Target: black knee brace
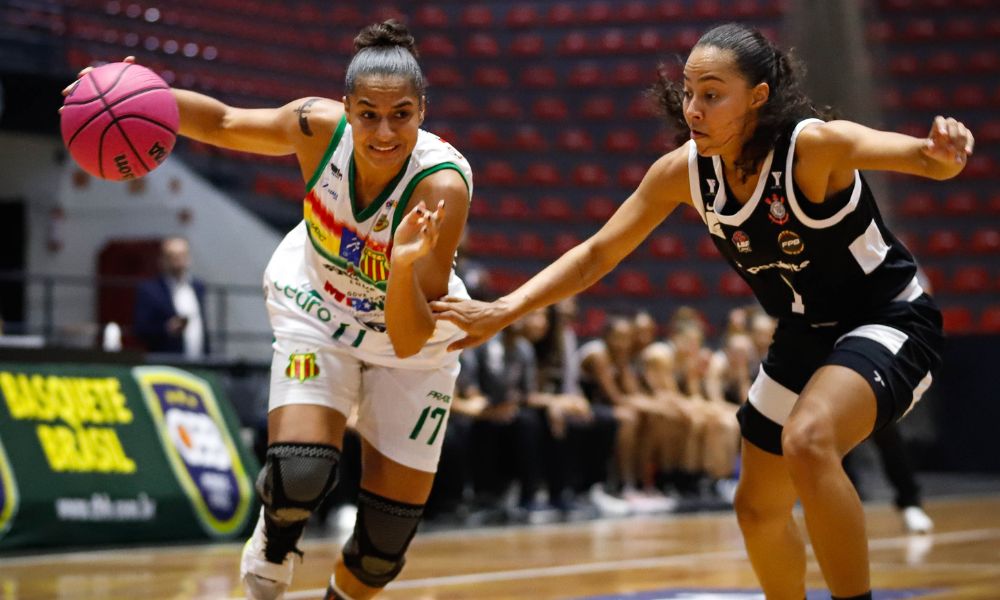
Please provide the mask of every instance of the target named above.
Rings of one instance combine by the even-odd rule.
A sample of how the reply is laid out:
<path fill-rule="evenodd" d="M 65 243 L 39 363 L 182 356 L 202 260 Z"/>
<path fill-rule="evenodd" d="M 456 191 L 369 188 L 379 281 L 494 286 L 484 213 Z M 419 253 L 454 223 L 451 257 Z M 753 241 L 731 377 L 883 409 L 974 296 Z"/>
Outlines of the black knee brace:
<path fill-rule="evenodd" d="M 287 443 L 275 443 L 268 447 L 265 464 L 257 479 L 256 488 L 265 507 L 266 514 L 279 524 L 283 525 L 306 520 L 320 505 L 324 499 L 337 483 L 340 452 L 335 446 L 319 444 Z"/>
<path fill-rule="evenodd" d="M 404 555 L 415 533 L 424 509 L 424 505 L 404 504 L 361 489 L 358 496 L 358 513 L 354 531 L 343 548 L 344 564 L 357 579 L 369 587 L 380 588 L 385 586 L 400 573 L 405 563 Z"/>

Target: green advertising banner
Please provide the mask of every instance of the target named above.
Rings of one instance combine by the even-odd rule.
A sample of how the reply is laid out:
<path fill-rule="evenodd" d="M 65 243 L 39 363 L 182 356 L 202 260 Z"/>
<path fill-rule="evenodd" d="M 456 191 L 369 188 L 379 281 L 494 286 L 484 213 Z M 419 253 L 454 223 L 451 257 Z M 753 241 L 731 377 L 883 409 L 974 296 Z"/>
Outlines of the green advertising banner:
<path fill-rule="evenodd" d="M 213 376 L 169 367 L 0 363 L 0 551 L 21 547 L 68 546 L 174 540 L 241 538 L 249 533 L 256 515 L 252 479 L 259 467 L 251 454 L 238 442 L 238 421 Z"/>

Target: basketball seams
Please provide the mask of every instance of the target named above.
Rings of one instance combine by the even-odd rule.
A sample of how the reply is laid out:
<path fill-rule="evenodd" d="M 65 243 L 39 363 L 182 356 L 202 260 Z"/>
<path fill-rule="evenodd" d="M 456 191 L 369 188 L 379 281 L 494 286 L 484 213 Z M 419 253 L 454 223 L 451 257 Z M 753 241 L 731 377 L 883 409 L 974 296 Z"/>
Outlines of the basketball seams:
<path fill-rule="evenodd" d="M 157 90 L 170 90 L 170 87 L 158 86 L 152 86 L 134 91 L 125 96 L 116 100 L 111 105 L 103 100 L 103 97 L 99 98 L 105 105 L 105 111 L 101 111 L 94 114 L 84 123 L 78 127 L 77 131 L 71 136 L 69 141 L 66 143 L 67 147 L 71 146 L 78 134 L 106 111 L 113 119 L 115 116 L 111 109 L 116 106 L 125 101 L 147 92 Z"/>

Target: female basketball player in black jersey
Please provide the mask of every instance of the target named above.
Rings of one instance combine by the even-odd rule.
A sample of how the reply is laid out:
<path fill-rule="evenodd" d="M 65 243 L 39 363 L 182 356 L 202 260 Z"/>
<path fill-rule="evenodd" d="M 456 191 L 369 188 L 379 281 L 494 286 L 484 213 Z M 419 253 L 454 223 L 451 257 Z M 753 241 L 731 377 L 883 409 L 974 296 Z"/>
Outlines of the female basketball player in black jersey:
<path fill-rule="evenodd" d="M 691 204 L 701 214 L 717 247 L 753 290 L 767 312 L 780 320 L 774 340 L 739 417 L 743 436 L 742 469 L 735 507 L 752 564 L 768 599 L 801 600 L 805 595 L 806 548 L 791 513 L 799 498 L 816 556 L 834 598 L 871 598 L 867 545 L 862 505 L 840 463 L 844 454 L 876 430 L 902 416 L 924 391 L 939 360 L 942 321 L 938 310 L 916 281 L 913 257 L 886 228 L 859 170 L 895 171 L 941 180 L 959 175 L 973 149 L 973 135 L 953 118 L 935 117 L 926 139 L 875 130 L 847 121 L 823 122 L 802 90 L 795 62 L 754 30 L 730 23 L 711 30 L 698 41 L 685 64 L 682 83 L 662 81 L 656 89 L 668 115 L 678 117 L 691 140 L 655 162 L 637 188 L 601 230 L 510 294 L 492 303 L 447 300 L 431 303 L 438 318 L 459 324 L 469 334 L 456 347 L 476 345 L 527 312 L 577 293 L 599 280 L 640 244 L 679 203 Z"/>

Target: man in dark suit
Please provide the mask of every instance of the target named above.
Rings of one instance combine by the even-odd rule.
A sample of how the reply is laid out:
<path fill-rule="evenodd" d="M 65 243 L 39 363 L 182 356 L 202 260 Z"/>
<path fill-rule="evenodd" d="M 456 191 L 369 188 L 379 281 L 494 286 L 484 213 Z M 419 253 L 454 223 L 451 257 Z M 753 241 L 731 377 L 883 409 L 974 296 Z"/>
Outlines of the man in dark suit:
<path fill-rule="evenodd" d="M 193 278 L 190 273 L 190 248 L 187 240 L 181 237 L 169 237 L 162 241 L 160 258 L 161 276 L 141 283 L 137 289 L 134 324 L 135 333 L 150 352 L 175 353 L 190 359 L 198 359 L 209 353 L 209 345 L 205 314 L 205 287 L 203 283 Z"/>

